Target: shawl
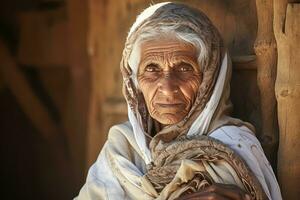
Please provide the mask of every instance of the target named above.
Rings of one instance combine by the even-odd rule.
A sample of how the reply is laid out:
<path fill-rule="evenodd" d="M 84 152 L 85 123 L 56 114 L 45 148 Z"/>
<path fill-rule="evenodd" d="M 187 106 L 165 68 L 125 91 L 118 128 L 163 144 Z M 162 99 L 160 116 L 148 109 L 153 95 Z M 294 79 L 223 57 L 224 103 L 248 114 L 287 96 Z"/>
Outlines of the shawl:
<path fill-rule="evenodd" d="M 184 5 L 175 3 L 160 3 L 149 7 L 138 16 L 136 21 L 131 28 L 126 41 L 121 64 L 121 70 L 123 77 L 123 92 L 128 105 L 128 114 L 129 122 L 112 127 L 109 133 L 108 139 L 103 148 L 96 163 L 90 168 L 86 184 L 83 187 L 77 199 L 175 199 L 183 194 L 197 191 L 214 183 L 234 184 L 246 191 L 255 199 L 281 199 L 280 191 L 272 169 L 268 162 L 258 141 L 254 135 L 254 129 L 250 124 L 234 118 L 229 117 L 232 105 L 229 98 L 230 92 L 231 64 L 229 56 L 222 46 L 222 41 L 217 30 L 202 12 Z M 200 86 L 194 103 L 188 115 L 181 121 L 174 125 L 170 125 L 157 132 L 154 137 L 150 137 L 149 131 L 153 122 L 148 112 L 136 79 L 137 65 L 132 64 L 131 57 L 137 56 L 134 50 L 140 34 L 146 31 L 151 26 L 165 26 L 175 23 L 180 24 L 186 28 L 190 28 L 203 39 L 208 49 L 206 62 L 202 63 L 203 80 Z"/>

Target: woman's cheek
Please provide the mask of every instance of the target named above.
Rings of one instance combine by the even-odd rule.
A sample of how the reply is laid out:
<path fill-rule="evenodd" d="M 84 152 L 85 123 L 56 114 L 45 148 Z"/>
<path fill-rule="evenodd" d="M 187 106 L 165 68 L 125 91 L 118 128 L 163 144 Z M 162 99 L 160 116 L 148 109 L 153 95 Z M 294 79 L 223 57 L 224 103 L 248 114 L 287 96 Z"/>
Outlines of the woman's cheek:
<path fill-rule="evenodd" d="M 193 103 L 196 97 L 198 89 L 201 83 L 201 82 L 198 77 L 191 77 L 188 81 L 182 82 L 181 86 L 181 90 L 187 100 L 191 102 L 189 103 Z"/>
<path fill-rule="evenodd" d="M 152 107 L 151 108 L 151 103 L 154 97 L 157 85 L 150 81 L 141 80 L 139 81 L 140 89 L 141 91 L 144 96 L 145 101 L 148 109 L 150 110 Z"/>

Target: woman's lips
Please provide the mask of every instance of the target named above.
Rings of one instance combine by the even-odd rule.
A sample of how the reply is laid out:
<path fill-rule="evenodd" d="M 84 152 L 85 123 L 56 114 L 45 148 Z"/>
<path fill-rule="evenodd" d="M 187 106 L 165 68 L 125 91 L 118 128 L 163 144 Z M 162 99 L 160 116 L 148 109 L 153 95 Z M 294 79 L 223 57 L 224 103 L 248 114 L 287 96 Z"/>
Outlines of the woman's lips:
<path fill-rule="evenodd" d="M 181 103 L 171 103 L 159 102 L 154 104 L 154 108 L 158 111 L 162 113 L 172 113 L 174 114 L 181 111 L 185 109 L 185 104 L 180 102 Z"/>
<path fill-rule="evenodd" d="M 157 106 L 165 108 L 174 107 L 181 107 L 185 105 L 182 103 L 156 103 Z"/>

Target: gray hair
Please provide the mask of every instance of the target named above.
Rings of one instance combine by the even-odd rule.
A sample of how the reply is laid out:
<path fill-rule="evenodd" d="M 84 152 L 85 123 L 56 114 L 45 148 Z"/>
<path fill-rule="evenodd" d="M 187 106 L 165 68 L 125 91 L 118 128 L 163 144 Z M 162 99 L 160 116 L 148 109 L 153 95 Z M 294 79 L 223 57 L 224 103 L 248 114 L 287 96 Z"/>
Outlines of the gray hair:
<path fill-rule="evenodd" d="M 181 5 L 180 11 L 175 9 L 171 12 L 166 12 L 165 10 L 159 11 L 159 8 L 154 14 L 153 18 L 144 23 L 140 26 L 138 26 L 135 34 L 136 36 L 134 40 L 132 40 L 132 49 L 128 57 L 128 63 L 133 73 L 132 76 L 134 82 L 137 87 L 138 84 L 136 78 L 140 60 L 141 53 L 140 46 L 143 42 L 154 39 L 165 38 L 178 39 L 179 42 L 184 42 L 189 43 L 195 47 L 197 52 L 198 57 L 197 60 L 200 67 L 200 71 L 205 71 L 209 65 L 212 52 L 222 44 L 220 36 L 216 28 L 211 23 L 209 19 L 200 11 Z M 128 37 L 132 37 L 130 33 Z M 172 5 L 168 4 L 171 8 Z"/>
<path fill-rule="evenodd" d="M 180 41 L 192 44 L 196 49 L 198 56 L 197 60 L 200 67 L 204 64 L 205 60 L 207 60 L 208 56 L 208 51 L 206 45 L 202 39 L 201 37 L 192 30 L 186 27 L 183 27 L 179 24 L 170 24 L 172 25 L 158 26 L 160 27 L 154 26 L 150 26 L 146 28 L 139 34 L 138 38 L 133 45 L 133 49 L 129 57 L 129 58 L 128 62 L 135 75 L 136 75 L 138 68 L 138 67 L 140 60 L 140 47 L 141 43 L 154 39 L 161 38 L 175 38 L 179 40 L 177 41 Z"/>

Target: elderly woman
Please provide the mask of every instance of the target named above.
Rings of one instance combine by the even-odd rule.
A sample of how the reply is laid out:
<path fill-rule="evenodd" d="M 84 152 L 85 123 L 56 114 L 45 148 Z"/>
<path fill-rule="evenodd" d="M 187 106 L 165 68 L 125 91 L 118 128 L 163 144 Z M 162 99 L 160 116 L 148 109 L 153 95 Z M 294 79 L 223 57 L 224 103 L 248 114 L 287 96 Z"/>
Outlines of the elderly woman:
<path fill-rule="evenodd" d="M 281 199 L 280 190 L 273 172 L 254 133 L 252 125 L 228 116 L 232 107 L 229 99 L 231 68 L 230 59 L 224 48 L 218 31 L 204 14 L 197 10 L 181 4 L 173 3 L 161 3 L 149 7 L 138 16 L 136 21 L 131 28 L 127 38 L 121 63 L 121 67 L 124 83 L 123 92 L 127 101 L 129 122 L 115 126 L 111 128 L 106 142 L 95 164 L 91 167 L 85 184 L 81 190 L 77 199 L 141 199 L 145 200 L 158 199 Z"/>

